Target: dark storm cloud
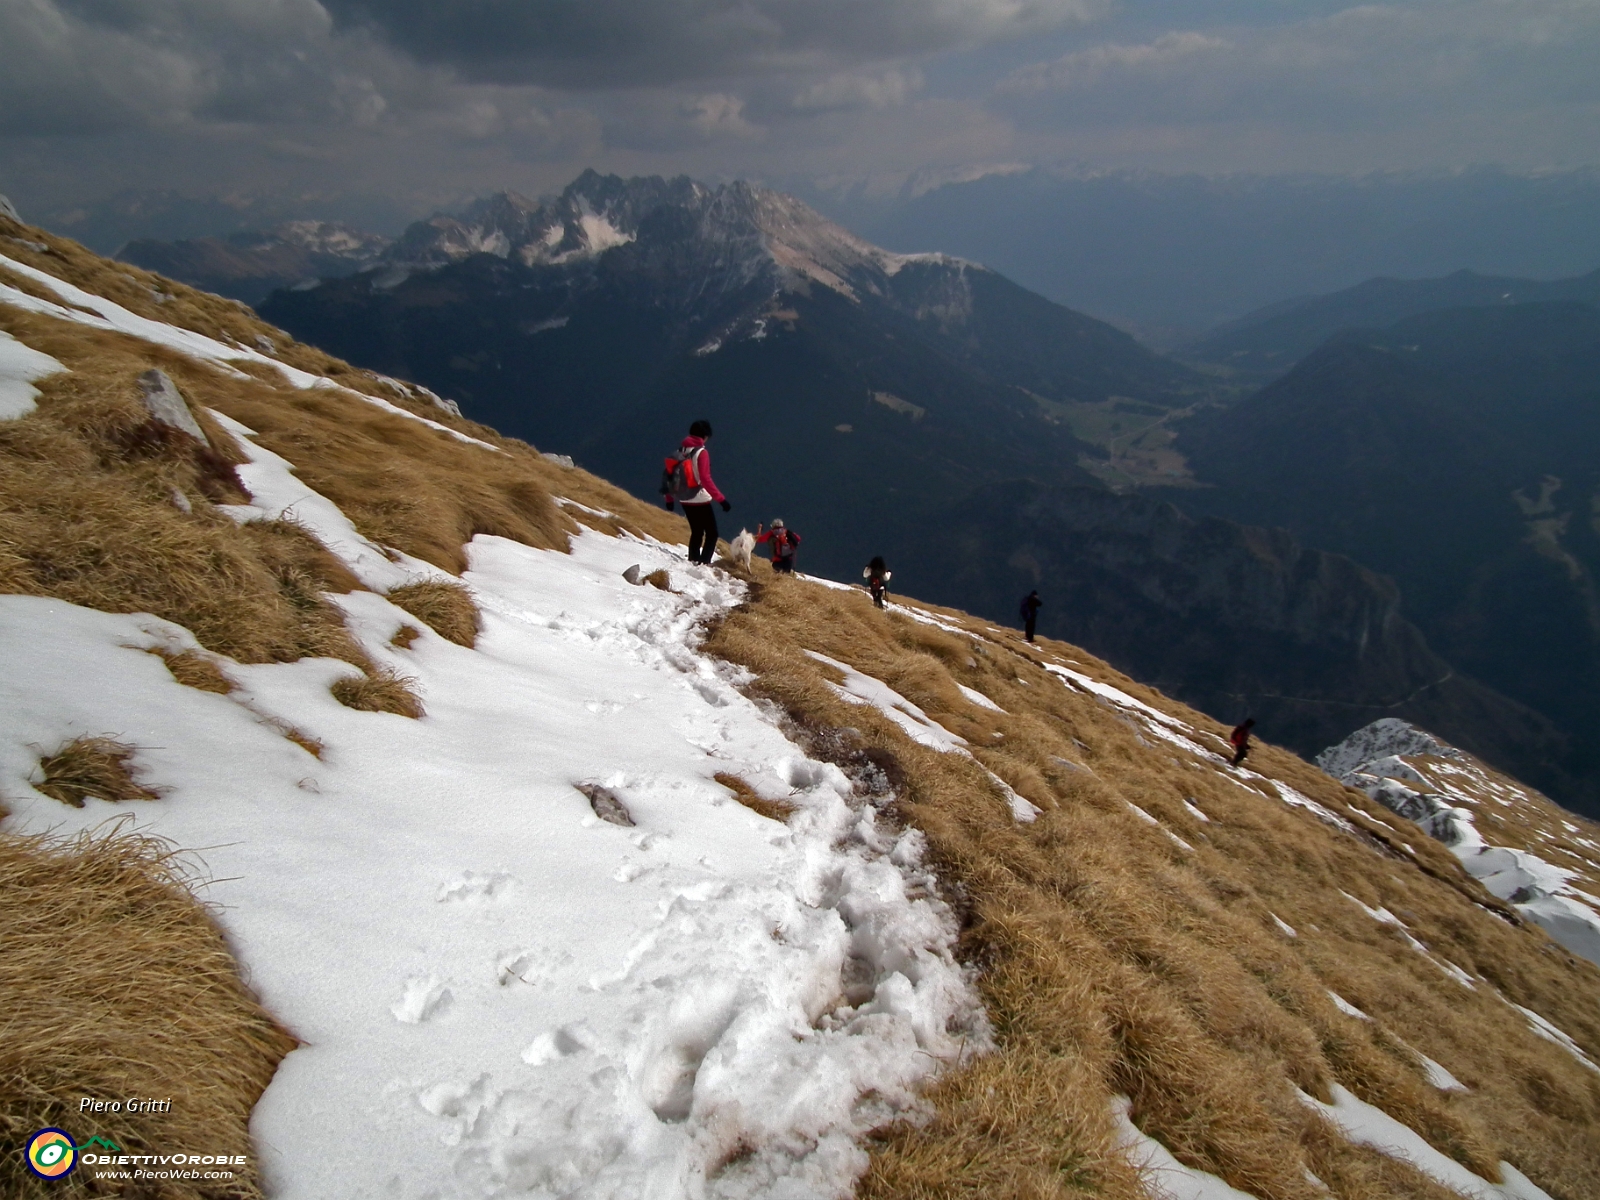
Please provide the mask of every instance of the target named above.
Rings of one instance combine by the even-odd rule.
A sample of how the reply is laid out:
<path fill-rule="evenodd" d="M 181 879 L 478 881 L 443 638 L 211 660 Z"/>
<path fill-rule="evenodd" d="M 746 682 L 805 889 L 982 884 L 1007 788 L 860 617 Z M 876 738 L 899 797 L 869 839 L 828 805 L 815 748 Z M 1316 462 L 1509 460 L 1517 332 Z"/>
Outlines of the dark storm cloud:
<path fill-rule="evenodd" d="M 755 69 L 837 66 L 844 63 L 919 55 L 1071 25 L 1106 12 L 1110 0 L 463 0 L 447 5 L 434 0 L 326 0 L 340 25 L 374 29 L 421 61 L 448 64 L 469 78 L 499 82 L 534 82 L 573 87 L 660 84 L 739 75 Z"/>

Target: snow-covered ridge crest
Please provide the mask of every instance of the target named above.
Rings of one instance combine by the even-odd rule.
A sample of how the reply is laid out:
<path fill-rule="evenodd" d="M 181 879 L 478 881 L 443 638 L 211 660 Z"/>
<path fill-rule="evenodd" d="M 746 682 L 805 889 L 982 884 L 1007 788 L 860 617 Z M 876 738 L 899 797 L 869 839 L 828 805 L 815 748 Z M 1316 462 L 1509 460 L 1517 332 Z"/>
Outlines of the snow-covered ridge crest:
<path fill-rule="evenodd" d="M 1591 825 L 1587 837 L 1582 826 L 1541 794 L 1502 775 L 1461 750 L 1401 720 L 1386 717 L 1359 730 L 1318 756 L 1318 765 L 1344 783 L 1356 787 L 1449 847 L 1469 874 L 1573 952 L 1600 965 L 1600 838 Z"/>

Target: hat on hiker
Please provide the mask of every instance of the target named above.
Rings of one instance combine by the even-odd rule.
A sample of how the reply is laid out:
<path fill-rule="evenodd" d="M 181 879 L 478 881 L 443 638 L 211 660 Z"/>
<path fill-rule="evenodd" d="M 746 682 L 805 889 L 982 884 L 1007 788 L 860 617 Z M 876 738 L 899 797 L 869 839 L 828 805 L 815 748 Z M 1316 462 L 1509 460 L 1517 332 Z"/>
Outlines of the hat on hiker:
<path fill-rule="evenodd" d="M 785 527 L 785 524 L 782 518 L 773 518 L 770 524 L 772 528 L 776 529 Z"/>

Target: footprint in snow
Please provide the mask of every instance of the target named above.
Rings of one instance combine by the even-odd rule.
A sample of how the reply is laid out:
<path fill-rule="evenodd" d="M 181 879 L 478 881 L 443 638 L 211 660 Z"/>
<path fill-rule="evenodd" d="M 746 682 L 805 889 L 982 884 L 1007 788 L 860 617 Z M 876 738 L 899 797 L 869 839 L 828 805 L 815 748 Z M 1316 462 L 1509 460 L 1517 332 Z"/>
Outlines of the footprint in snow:
<path fill-rule="evenodd" d="M 403 996 L 389 1009 L 397 1021 L 408 1024 L 420 1024 L 447 1011 L 453 1003 L 453 994 L 448 986 L 434 975 L 410 977 L 406 982 Z"/>
<path fill-rule="evenodd" d="M 518 887 L 516 879 L 508 873 L 500 872 L 483 873 L 468 871 L 458 877 L 441 885 L 437 898 L 438 902 L 479 902 L 504 898 Z"/>
<path fill-rule="evenodd" d="M 585 1023 L 580 1021 L 553 1031 L 540 1034 L 521 1054 L 523 1061 L 533 1066 L 541 1066 L 592 1048 L 594 1041 L 593 1035 Z"/>
<path fill-rule="evenodd" d="M 495 964 L 497 982 L 504 987 L 516 980 L 532 986 L 548 982 L 553 977 L 556 970 L 572 961 L 572 955 L 567 952 L 554 952 L 546 949 L 520 947 L 498 955 Z"/>

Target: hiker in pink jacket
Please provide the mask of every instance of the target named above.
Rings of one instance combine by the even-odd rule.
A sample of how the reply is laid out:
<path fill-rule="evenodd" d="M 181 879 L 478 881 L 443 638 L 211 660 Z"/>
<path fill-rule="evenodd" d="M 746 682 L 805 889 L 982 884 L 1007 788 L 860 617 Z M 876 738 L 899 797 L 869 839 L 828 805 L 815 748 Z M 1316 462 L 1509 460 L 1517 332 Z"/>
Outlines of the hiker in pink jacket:
<path fill-rule="evenodd" d="M 712 503 L 718 503 L 724 512 L 730 511 L 731 505 L 712 479 L 707 441 L 713 433 L 710 422 L 702 419 L 693 423 L 676 456 L 666 459 L 661 488 L 666 509 L 672 510 L 675 502 L 681 504 L 690 524 L 689 561 L 710 565 L 719 535 Z"/>

